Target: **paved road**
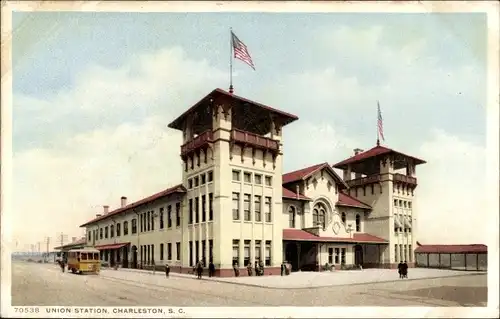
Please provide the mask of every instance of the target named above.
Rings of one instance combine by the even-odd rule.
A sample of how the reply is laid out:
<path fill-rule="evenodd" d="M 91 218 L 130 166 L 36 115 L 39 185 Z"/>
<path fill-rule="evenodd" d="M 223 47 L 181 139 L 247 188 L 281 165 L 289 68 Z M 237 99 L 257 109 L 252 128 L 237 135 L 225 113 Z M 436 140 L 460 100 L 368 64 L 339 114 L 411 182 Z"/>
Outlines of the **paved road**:
<path fill-rule="evenodd" d="M 62 273 L 56 265 L 21 262 L 12 262 L 12 305 L 63 306 L 195 306 L 199 307 L 208 306 L 456 306 L 485 306 L 487 298 L 487 275 L 477 275 L 385 283 L 374 283 L 363 285 L 294 290 L 295 289 L 282 290 L 243 286 L 234 284 L 177 277 L 167 279 L 157 275 L 136 273 L 108 270 L 102 271 L 100 275 L 76 275 L 69 273 Z"/>

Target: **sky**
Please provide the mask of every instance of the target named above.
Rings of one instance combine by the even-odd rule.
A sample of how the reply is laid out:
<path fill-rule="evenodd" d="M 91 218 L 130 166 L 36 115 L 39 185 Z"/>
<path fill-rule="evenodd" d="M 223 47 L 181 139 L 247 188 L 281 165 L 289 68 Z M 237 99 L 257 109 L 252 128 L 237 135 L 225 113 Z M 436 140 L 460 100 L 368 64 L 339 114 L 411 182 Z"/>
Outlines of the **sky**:
<path fill-rule="evenodd" d="M 229 26 L 247 46 L 256 66 L 255 71 L 239 61 L 234 61 L 234 85 L 236 94 L 297 115 L 300 119 L 284 128 L 284 173 L 322 162 L 336 163 L 352 155 L 354 148 L 368 149 L 376 145 L 377 100 L 382 108 L 385 138 L 383 145 L 425 160 L 426 164 L 417 167 L 418 240 L 422 243 L 485 243 L 488 239 L 486 231 L 469 231 L 484 228 L 484 218 L 469 218 L 487 213 L 486 172 L 486 15 L 479 13 L 411 13 L 114 13 L 80 12 L 14 12 L 13 17 L 12 59 L 13 73 L 13 237 L 20 250 L 51 236 L 51 246 L 57 243 L 57 234 L 62 232 L 70 238 L 84 234 L 78 226 L 102 212 L 102 205 L 119 206 L 120 196 L 127 196 L 131 202 L 181 182 L 180 132 L 166 128 L 169 122 L 216 87 L 228 89 L 230 51 Z"/>

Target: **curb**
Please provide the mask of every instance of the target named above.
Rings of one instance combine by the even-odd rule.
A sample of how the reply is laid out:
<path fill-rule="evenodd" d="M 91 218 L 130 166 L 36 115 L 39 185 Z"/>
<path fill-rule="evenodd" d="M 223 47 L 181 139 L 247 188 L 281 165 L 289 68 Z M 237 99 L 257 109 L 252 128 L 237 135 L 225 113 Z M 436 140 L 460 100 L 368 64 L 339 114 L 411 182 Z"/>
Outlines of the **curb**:
<path fill-rule="evenodd" d="M 357 286 L 369 284 L 378 284 L 395 282 L 406 281 L 428 280 L 446 278 L 453 278 L 467 276 L 472 276 L 487 275 L 487 273 L 468 273 L 458 274 L 447 276 L 439 276 L 420 278 L 394 279 L 378 281 L 366 282 L 351 283 L 339 284 L 334 284 L 313 286 L 291 287 L 281 287 L 265 286 L 257 284 L 248 283 L 242 282 L 228 281 L 217 279 L 217 277 L 208 278 L 203 278 L 199 279 L 186 274 L 170 273 L 171 277 L 173 275 L 174 277 L 183 278 L 194 280 L 217 282 L 235 285 L 254 287 L 277 290 L 284 290 L 293 289 L 297 290 L 310 289 L 323 288 L 334 287 L 353 286 Z M 127 272 L 132 272 L 148 274 L 152 274 L 152 271 L 148 270 L 124 269 L 117 269 Z M 164 272 L 158 272 L 158 275 L 164 275 Z"/>

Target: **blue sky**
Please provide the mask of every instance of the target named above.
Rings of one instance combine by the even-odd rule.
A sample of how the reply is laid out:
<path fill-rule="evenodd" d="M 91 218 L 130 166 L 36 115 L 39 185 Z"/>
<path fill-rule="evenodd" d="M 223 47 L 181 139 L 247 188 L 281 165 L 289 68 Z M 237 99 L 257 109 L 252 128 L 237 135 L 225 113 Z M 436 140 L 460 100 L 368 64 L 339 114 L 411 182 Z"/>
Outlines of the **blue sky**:
<path fill-rule="evenodd" d="M 76 227 L 96 212 L 91 212 L 105 201 L 115 201 L 124 193 L 135 199 L 161 189 L 180 175 L 168 171 L 161 162 L 151 163 L 151 157 L 164 156 L 177 165 L 180 137 L 166 128 L 169 121 L 215 87 L 228 88 L 229 26 L 248 47 L 256 66 L 256 72 L 236 60 L 234 84 L 237 94 L 298 115 L 300 120 L 285 129 L 285 171 L 327 161 L 334 163 L 351 155 L 353 147 L 370 148 L 375 144 L 376 102 L 380 99 L 384 120 L 386 145 L 431 161 L 422 171 L 426 184 L 438 185 L 451 167 L 461 170 L 472 165 L 456 184 L 469 177 L 473 180 L 484 172 L 481 155 L 485 148 L 486 86 L 486 14 L 415 14 L 267 13 L 140 13 L 18 12 L 13 14 L 13 106 L 14 192 L 30 186 L 34 194 L 31 202 L 57 200 L 59 191 L 69 187 L 86 194 L 77 198 L 70 194 L 64 203 L 50 205 L 45 209 L 62 218 L 59 227 Z M 435 200 L 432 187 L 422 188 L 423 207 L 429 210 Z M 147 175 L 151 166 L 163 172 L 155 179 L 133 177 L 141 170 Z M 439 208 L 451 214 L 468 209 L 459 205 Z M 93 193 L 87 190 L 92 183 L 98 183 L 102 189 Z M 48 170 L 64 167 L 67 171 L 43 175 Z M 124 158 L 126 167 L 118 170 L 116 163 Z M 18 197 L 17 209 L 29 209 Z M 67 216 L 68 208 L 76 211 L 73 219 Z M 456 195 L 450 190 L 450 200 Z"/>

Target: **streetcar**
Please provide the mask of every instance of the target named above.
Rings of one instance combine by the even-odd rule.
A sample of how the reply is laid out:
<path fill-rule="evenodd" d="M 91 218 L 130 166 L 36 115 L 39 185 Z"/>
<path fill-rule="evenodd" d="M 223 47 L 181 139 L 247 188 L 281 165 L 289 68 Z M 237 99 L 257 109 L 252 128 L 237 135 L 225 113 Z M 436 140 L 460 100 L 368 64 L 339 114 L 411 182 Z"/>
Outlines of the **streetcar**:
<path fill-rule="evenodd" d="M 98 274 L 100 270 L 101 263 L 99 250 L 92 248 L 83 248 L 79 249 L 72 249 L 67 252 L 67 263 L 68 271 L 79 274 L 90 273 Z"/>

